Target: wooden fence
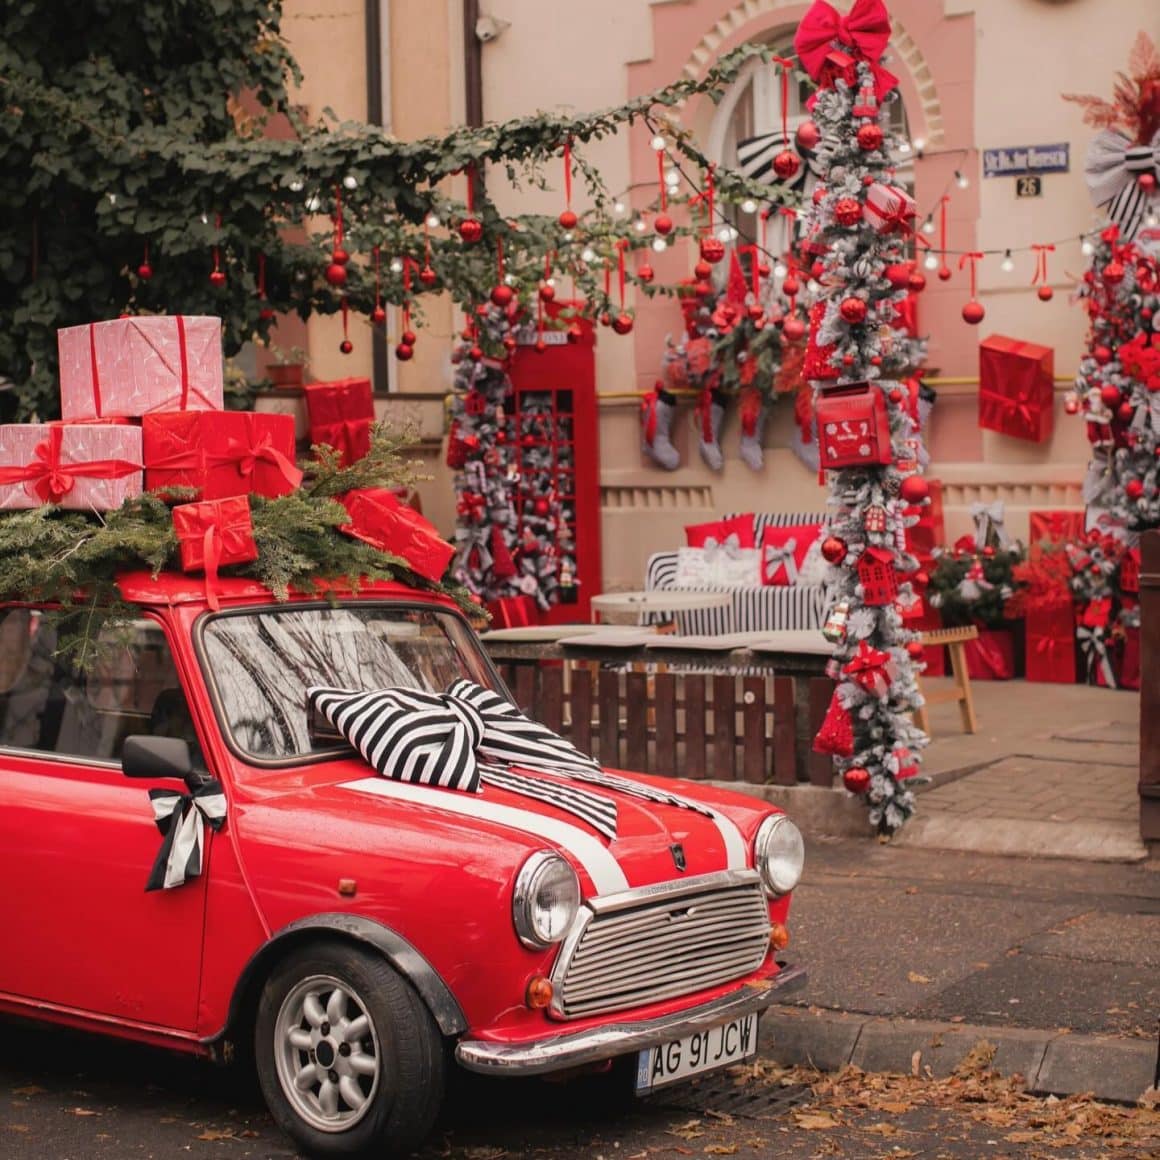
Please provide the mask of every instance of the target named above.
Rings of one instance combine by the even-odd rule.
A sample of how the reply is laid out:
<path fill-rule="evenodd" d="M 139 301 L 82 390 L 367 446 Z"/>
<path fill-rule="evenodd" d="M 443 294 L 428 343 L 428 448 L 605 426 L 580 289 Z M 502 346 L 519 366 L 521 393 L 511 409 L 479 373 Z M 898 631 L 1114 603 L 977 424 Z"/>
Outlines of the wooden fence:
<path fill-rule="evenodd" d="M 498 643 L 488 643 L 489 651 L 520 708 L 611 768 L 696 779 L 787 785 L 803 782 L 829 787 L 833 780 L 832 760 L 809 749 L 830 699 L 833 684 L 824 674 L 825 656 L 772 657 L 743 650 L 708 654 L 699 650 L 566 649 L 560 646 Z"/>

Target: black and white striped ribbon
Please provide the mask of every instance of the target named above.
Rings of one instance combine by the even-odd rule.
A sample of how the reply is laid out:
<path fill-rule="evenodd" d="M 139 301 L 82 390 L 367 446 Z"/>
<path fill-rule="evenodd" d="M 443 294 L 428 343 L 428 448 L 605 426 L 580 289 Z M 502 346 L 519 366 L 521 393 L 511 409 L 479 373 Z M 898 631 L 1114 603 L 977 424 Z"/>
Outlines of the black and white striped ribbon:
<path fill-rule="evenodd" d="M 1136 144 L 1119 130 L 1107 129 L 1097 134 L 1090 144 L 1085 162 L 1085 178 L 1094 203 L 1105 208 L 1108 218 L 1120 227 L 1121 240 L 1129 241 L 1134 239 L 1145 216 L 1150 200 L 1156 196 L 1155 191 L 1145 190 L 1137 180 L 1140 174 L 1151 173 L 1160 181 L 1160 130 L 1156 133 L 1149 144 Z"/>
<path fill-rule="evenodd" d="M 208 777 L 189 793 L 184 794 L 164 789 L 151 789 L 149 793 L 155 822 L 164 838 L 146 885 L 146 892 L 177 887 L 200 875 L 203 867 L 204 831 L 207 823 L 215 833 L 224 825 L 227 809 L 227 803 L 219 782 Z"/>
<path fill-rule="evenodd" d="M 578 787 L 542 777 L 529 777 L 502 767 L 487 765 L 480 768 L 483 783 L 545 802 L 572 814 L 587 822 L 603 836 L 610 841 L 616 837 L 618 816 L 617 804 L 611 799 Z"/>
<path fill-rule="evenodd" d="M 795 188 L 804 184 L 810 167 L 808 157 L 804 158 L 795 175 L 787 180 L 781 180 L 773 170 L 773 159 L 787 147 L 780 130 L 742 140 L 737 144 L 738 171 L 749 180 Z"/>

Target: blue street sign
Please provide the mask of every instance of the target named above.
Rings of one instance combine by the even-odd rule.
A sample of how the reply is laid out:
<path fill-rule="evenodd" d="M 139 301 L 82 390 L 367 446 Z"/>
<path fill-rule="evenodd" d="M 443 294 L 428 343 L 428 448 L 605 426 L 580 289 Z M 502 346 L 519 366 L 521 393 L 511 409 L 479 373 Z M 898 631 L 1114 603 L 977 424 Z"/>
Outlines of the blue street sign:
<path fill-rule="evenodd" d="M 1069 143 L 999 148 L 983 150 L 983 177 L 1003 177 L 1030 174 L 1069 172 Z"/>

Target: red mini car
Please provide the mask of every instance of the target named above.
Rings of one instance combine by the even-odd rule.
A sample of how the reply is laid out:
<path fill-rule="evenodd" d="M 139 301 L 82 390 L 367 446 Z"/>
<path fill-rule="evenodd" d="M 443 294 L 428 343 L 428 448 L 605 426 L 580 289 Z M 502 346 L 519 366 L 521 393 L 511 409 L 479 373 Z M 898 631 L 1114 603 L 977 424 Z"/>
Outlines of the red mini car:
<path fill-rule="evenodd" d="M 60 663 L 54 619 L 35 607 L 0 607 L 0 926 L 6 934 L 0 965 L 0 1010 L 220 1059 L 251 1050 L 270 1111 L 299 1147 L 316 1156 L 383 1154 L 415 1147 L 435 1121 L 450 1066 L 511 1077 L 566 1072 L 634 1056 L 638 1092 L 742 1059 L 756 1051 L 758 1013 L 805 976 L 776 958 L 804 856 L 800 834 L 789 820 L 763 802 L 659 777 L 587 782 L 585 796 L 615 813 L 614 832 L 584 818 L 562 791 L 568 779 L 528 773 L 471 793 L 382 776 L 311 719 L 305 690 L 314 686 L 442 692 L 464 680 L 509 697 L 465 618 L 450 601 L 395 584 L 375 584 L 337 599 L 301 596 L 280 603 L 253 581 L 221 580 L 219 611 L 209 610 L 200 580 L 132 574 L 120 586 L 140 615 L 82 672 Z"/>

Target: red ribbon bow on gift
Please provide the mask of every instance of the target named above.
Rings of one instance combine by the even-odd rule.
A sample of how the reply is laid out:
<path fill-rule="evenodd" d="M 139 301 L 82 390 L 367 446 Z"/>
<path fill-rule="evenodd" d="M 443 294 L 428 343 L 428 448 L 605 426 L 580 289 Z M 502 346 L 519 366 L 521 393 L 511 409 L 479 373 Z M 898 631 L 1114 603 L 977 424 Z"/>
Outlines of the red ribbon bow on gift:
<path fill-rule="evenodd" d="M 230 439 L 227 445 L 227 454 L 223 461 L 235 464 L 240 474 L 246 479 L 251 481 L 255 471 L 261 462 L 268 462 L 281 474 L 291 488 L 298 488 L 303 478 L 303 474 L 286 455 L 274 446 L 269 433 L 256 440 L 251 431 L 245 439 Z"/>
<path fill-rule="evenodd" d="M 843 16 L 825 0 L 815 0 L 800 24 L 794 40 L 795 49 L 804 69 L 815 82 L 820 82 L 825 63 L 837 44 L 851 56 L 869 62 L 874 74 L 876 94 L 879 100 L 897 86 L 898 79 L 878 65 L 889 41 L 890 27 L 888 12 L 882 0 L 857 0 L 848 14 Z"/>
<path fill-rule="evenodd" d="M 889 690 L 893 675 L 893 658 L 889 652 L 872 648 L 864 640 L 859 642 L 858 650 L 854 657 L 843 667 L 842 672 L 867 692 L 880 698 L 885 697 Z"/>
<path fill-rule="evenodd" d="M 65 466 L 61 462 L 63 427 L 49 427 L 47 439 L 34 447 L 32 463 L 19 467 L 0 468 L 0 485 L 24 483 L 28 494 L 44 503 L 57 504 L 73 490 L 77 477 L 95 479 L 117 479 L 141 470 L 141 464 L 123 460 L 110 459 L 73 462 Z"/>

